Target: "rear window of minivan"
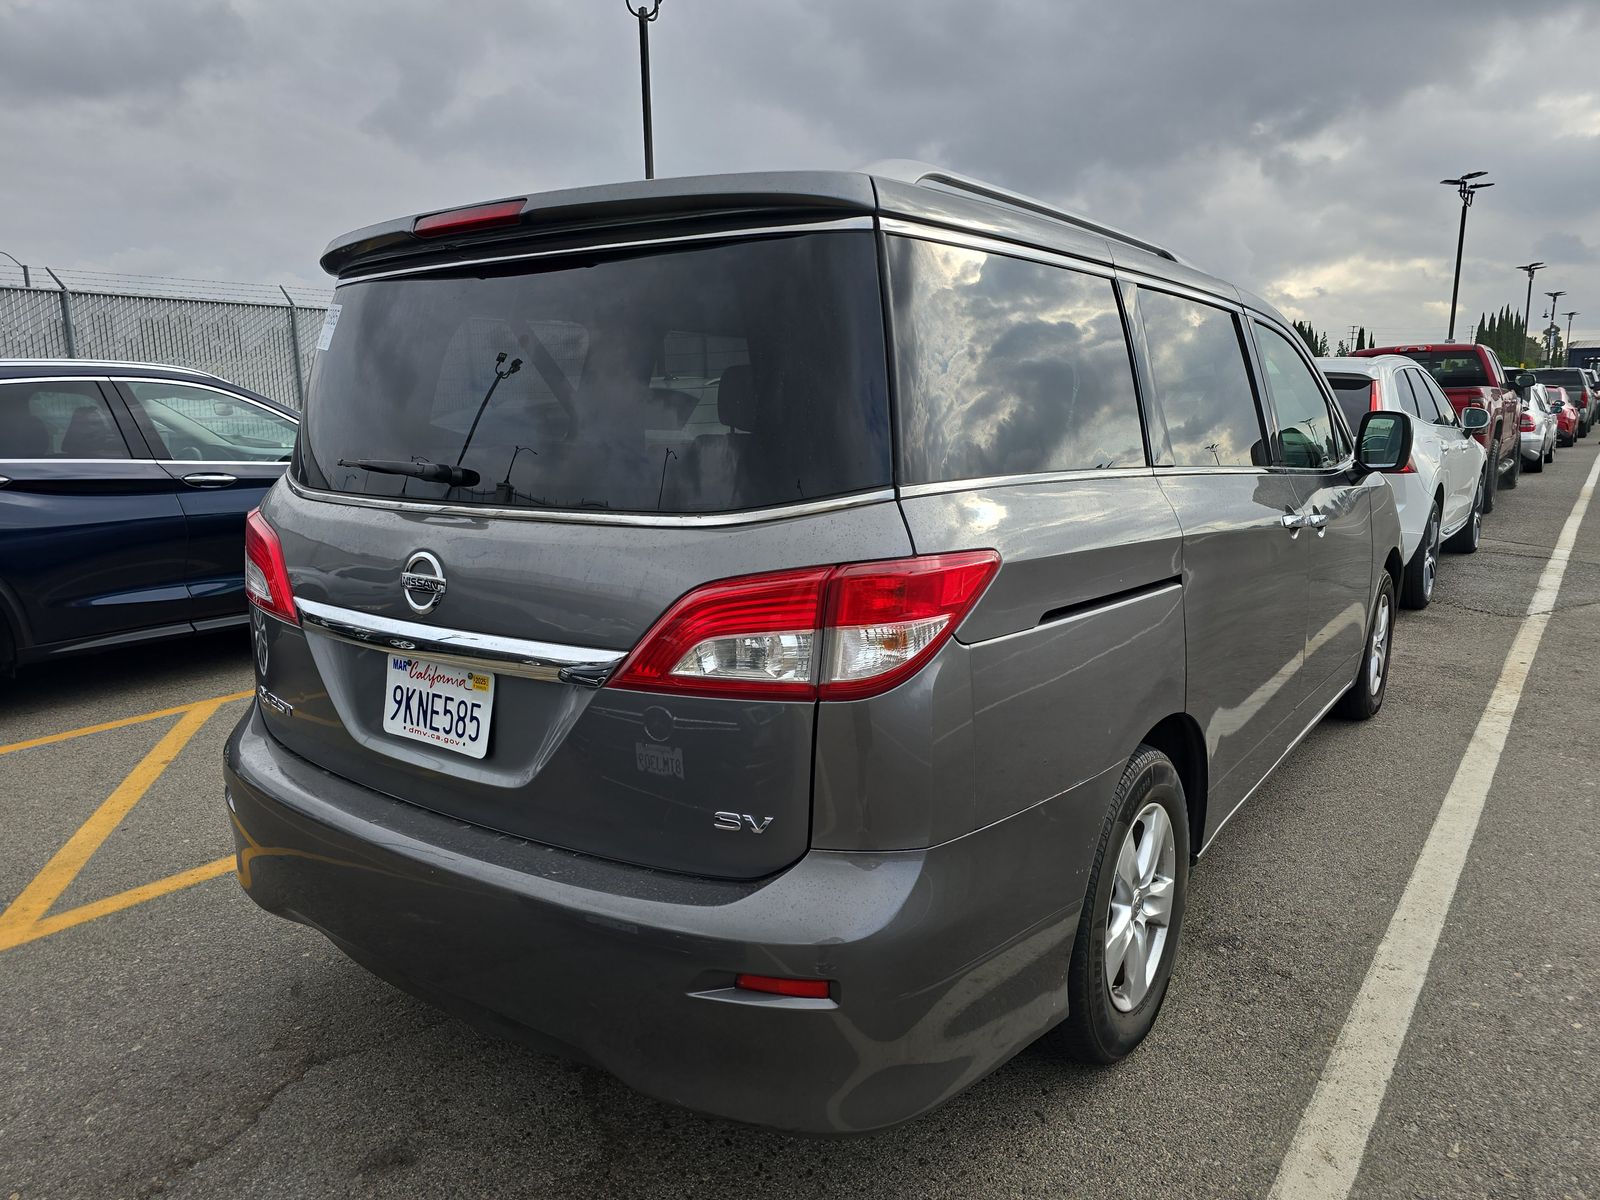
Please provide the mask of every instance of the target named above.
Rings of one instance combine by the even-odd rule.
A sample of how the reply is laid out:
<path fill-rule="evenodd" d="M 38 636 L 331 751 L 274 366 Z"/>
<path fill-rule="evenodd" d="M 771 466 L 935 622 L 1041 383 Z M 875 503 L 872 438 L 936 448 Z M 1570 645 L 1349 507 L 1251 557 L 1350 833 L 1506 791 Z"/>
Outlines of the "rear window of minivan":
<path fill-rule="evenodd" d="M 881 298 L 873 233 L 862 230 L 802 233 L 708 245 L 527 259 L 351 282 L 341 286 L 313 368 L 296 477 L 315 488 L 365 496 L 539 510 L 690 514 L 762 508 L 825 499 L 890 485 L 891 452 Z M 471 473 L 456 485 L 372 469 L 375 463 L 458 466 Z"/>

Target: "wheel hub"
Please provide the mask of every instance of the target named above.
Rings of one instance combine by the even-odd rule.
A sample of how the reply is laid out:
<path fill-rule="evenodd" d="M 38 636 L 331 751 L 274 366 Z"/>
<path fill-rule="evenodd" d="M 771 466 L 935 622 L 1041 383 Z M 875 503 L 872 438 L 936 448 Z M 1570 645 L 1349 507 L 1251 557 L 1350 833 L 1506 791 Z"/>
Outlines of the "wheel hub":
<path fill-rule="evenodd" d="M 1117 855 L 1105 937 L 1105 976 L 1111 1002 L 1121 1012 L 1131 1011 L 1145 998 L 1162 964 L 1174 899 L 1176 843 L 1171 822 L 1161 804 L 1152 802 L 1144 806 L 1130 825 Z"/>

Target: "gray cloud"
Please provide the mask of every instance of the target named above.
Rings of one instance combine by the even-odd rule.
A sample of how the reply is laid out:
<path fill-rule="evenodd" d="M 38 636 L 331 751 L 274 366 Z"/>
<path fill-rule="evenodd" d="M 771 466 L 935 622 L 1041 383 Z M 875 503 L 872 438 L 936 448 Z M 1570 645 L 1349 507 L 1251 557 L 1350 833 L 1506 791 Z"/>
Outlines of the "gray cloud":
<path fill-rule="evenodd" d="M 914 5 L 825 0 L 783 6 L 736 0 L 666 0 L 654 29 L 658 167 L 665 174 L 802 166 L 850 166 L 879 157 L 924 157 L 1031 191 L 1156 237 L 1338 336 L 1351 323 L 1407 340 L 1444 334 L 1458 203 L 1436 180 L 1470 169 L 1490 169 L 1496 182 L 1471 212 L 1459 326 L 1522 296 L 1526 279 L 1511 268 L 1533 255 L 1552 262 L 1539 281 L 1567 290 L 1580 328 L 1600 328 L 1600 78 L 1586 49 L 1600 40 L 1600 8 L 1588 0 L 1525 0 L 1512 15 L 1496 0 L 1162 3 L 1089 4 L 1086 0 L 924 0 Z M 419 1 L 155 0 L 112 6 L 62 0 L 0 0 L 0 247 L 36 264 L 320 284 L 314 259 L 332 235 L 378 219 L 487 197 L 631 177 L 639 172 L 635 26 L 614 0 L 482 0 L 452 8 Z"/>

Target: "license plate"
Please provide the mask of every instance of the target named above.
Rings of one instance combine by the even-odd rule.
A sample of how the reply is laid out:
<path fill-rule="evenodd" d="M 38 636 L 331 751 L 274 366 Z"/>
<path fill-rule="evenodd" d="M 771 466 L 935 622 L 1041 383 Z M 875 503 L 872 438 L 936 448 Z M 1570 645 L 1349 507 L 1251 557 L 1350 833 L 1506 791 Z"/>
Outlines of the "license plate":
<path fill-rule="evenodd" d="M 480 759 L 486 755 L 494 695 L 495 675 L 393 654 L 388 656 L 383 726 L 385 732 Z"/>

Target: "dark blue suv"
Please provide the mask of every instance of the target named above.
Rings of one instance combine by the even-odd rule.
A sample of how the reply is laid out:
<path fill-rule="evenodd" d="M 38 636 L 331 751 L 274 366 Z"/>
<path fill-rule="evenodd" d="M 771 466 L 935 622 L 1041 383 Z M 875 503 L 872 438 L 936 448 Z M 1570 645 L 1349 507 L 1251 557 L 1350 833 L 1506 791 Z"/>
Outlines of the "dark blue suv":
<path fill-rule="evenodd" d="M 244 518 L 282 473 L 293 451 L 299 418 L 291 409 L 204 372 L 167 366 L 74 360 L 0 360 L 0 671 L 49 656 L 244 624 L 247 620 L 243 581 Z"/>

